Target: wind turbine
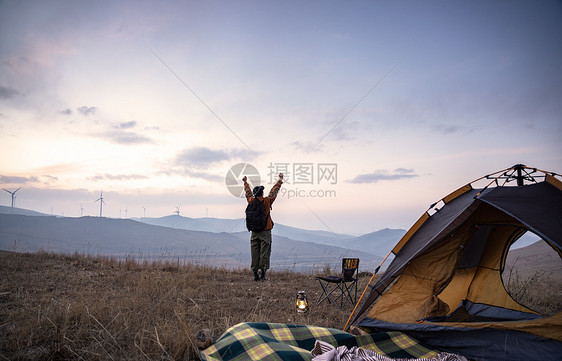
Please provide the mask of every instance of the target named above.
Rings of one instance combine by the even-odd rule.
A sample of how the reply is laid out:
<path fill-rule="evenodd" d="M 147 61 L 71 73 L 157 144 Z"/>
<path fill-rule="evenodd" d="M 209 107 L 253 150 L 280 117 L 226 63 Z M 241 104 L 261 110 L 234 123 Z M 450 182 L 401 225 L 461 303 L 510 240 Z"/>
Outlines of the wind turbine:
<path fill-rule="evenodd" d="M 82 204 L 81 205 L 80 211 L 81 217 L 83 216 L 83 212 L 84 210 Z"/>
<path fill-rule="evenodd" d="M 100 194 L 100 197 L 94 202 L 100 201 L 100 217 L 102 217 L 102 212 L 103 204 L 105 204 L 105 203 L 103 199 L 103 189 Z"/>
<path fill-rule="evenodd" d="M 21 187 L 12 192 L 6 189 L 3 189 L 7 192 L 11 194 L 11 213 L 13 214 L 14 207 L 15 201 L 15 193 L 21 189 Z"/>
<path fill-rule="evenodd" d="M 173 213 L 176 213 L 179 217 L 180 213 L 180 207 L 182 206 L 176 206 L 176 211 Z"/>

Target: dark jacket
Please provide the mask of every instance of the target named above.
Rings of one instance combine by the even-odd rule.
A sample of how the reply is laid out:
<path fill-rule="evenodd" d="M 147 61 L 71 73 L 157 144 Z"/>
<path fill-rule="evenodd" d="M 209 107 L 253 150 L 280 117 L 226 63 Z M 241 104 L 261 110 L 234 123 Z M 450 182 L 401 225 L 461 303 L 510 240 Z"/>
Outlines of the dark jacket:
<path fill-rule="evenodd" d="M 273 222 L 270 215 L 271 205 L 275 200 L 283 182 L 280 178 L 275 185 L 271 189 L 267 197 L 257 197 L 257 199 L 264 202 L 264 205 L 267 222 L 266 228 L 263 230 L 271 230 L 273 227 Z M 254 198 L 252 191 L 249 184 L 245 180 L 244 187 L 245 193 L 248 203 L 252 201 Z"/>

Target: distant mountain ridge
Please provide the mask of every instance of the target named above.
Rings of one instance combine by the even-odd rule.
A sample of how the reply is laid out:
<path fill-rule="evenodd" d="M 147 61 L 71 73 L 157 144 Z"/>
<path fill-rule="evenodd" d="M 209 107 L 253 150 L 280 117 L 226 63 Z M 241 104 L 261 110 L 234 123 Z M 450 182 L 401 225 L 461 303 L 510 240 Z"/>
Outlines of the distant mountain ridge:
<path fill-rule="evenodd" d="M 4 206 L 0 206 L 0 214 L 13 214 L 18 215 L 39 216 L 49 216 L 46 214 L 30 210 L 14 207 L 12 211 L 12 207 Z"/>
<path fill-rule="evenodd" d="M 280 240 L 287 239 L 296 241 L 313 243 L 324 246 L 331 246 L 350 251 L 356 251 L 371 255 L 378 259 L 385 257 L 404 234 L 407 230 L 397 229 L 385 229 L 359 236 L 359 237 L 351 235 L 320 230 L 307 230 L 276 223 L 272 231 L 273 235 Z M 177 215 L 169 215 L 158 218 L 144 218 L 114 219 L 112 220 L 135 221 L 144 224 L 180 230 L 197 231 L 202 232 L 235 234 L 240 233 L 245 238 L 249 238 L 249 233 L 245 227 L 245 221 L 242 217 L 238 219 L 202 218 L 193 218 Z M 14 215 L 41 216 L 55 217 L 46 214 L 18 208 L 14 208 Z M 0 213 L 11 214 L 11 207 L 0 206 Z M 82 217 L 69 219 L 91 218 L 95 219 L 100 217 Z M 92 241 L 88 241 L 91 247 L 94 247 Z"/>
<path fill-rule="evenodd" d="M 75 218 L 65 217 L 0 214 L 0 249 L 23 252 L 34 252 L 40 250 L 62 253 L 80 253 L 121 257 L 133 257 L 137 259 L 159 259 L 178 260 L 223 267 L 248 267 L 250 261 L 249 232 L 209 232 L 188 230 L 152 225 L 128 219 L 113 219 L 101 217 L 85 217 Z M 365 270 L 373 268 L 382 260 L 378 256 L 362 251 L 327 245 L 300 241 L 281 236 L 275 236 L 272 251 L 272 266 L 279 268 L 306 271 L 313 269 L 322 269 L 327 265 L 336 270 L 343 256 L 359 257 Z"/>
<path fill-rule="evenodd" d="M 232 219 L 211 218 L 207 217 L 203 218 L 193 218 L 176 215 L 171 215 L 158 218 L 133 218 L 133 219 L 144 223 L 175 228 L 213 232 L 247 232 L 244 218 Z M 310 238 L 322 237 L 323 238 L 332 238 L 349 239 L 355 237 L 347 234 L 337 234 L 320 230 L 308 230 L 297 228 L 275 223 L 273 230 L 273 234 L 285 236 L 290 238 L 300 237 L 307 234 Z"/>
<path fill-rule="evenodd" d="M 385 229 L 363 235 L 358 237 L 347 234 L 336 233 L 320 230 L 307 230 L 276 223 L 272 231 L 273 236 L 281 236 L 300 241 L 309 242 L 346 248 L 347 249 L 360 250 L 380 257 L 384 257 L 400 239 L 406 232 L 406 230 L 400 229 Z M 229 233 L 244 232 L 248 233 L 245 227 L 245 222 L 243 218 L 235 219 L 201 218 L 193 218 L 176 215 L 172 215 L 159 218 L 133 218 L 144 223 L 172 228 L 212 232 L 227 232 Z"/>
<path fill-rule="evenodd" d="M 59 217 L 24 209 L 13 208 L 0 205 L 0 250 L 31 252 L 42 250 L 60 253 L 80 253 L 121 257 L 134 257 L 138 259 L 158 259 L 186 261 L 221 267 L 248 267 L 250 259 L 249 246 L 249 234 L 242 219 L 192 218 L 175 215 L 158 218 L 128 219 L 116 219 L 100 217 Z M 341 266 L 341 258 L 345 256 L 360 257 L 362 270 L 374 270 L 406 232 L 402 229 L 384 229 L 356 237 L 317 230 L 305 230 L 276 223 L 273 232 L 272 267 L 302 271 L 321 269 L 328 265 L 334 270 Z M 533 234 L 526 234 L 514 244 L 507 260 L 507 269 L 513 267 L 523 276 L 529 276 L 548 268 L 548 278 L 562 282 L 562 265 L 557 254 L 552 254 L 552 249 Z M 391 264 L 389 259 L 384 266 Z"/>

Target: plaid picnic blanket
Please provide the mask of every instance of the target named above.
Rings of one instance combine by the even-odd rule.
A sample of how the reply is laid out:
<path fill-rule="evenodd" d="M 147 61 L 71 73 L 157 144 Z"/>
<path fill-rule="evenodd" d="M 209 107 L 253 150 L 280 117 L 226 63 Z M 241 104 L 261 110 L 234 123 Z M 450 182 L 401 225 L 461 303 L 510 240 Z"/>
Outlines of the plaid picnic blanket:
<path fill-rule="evenodd" d="M 202 360 L 207 361 L 268 360 L 298 360 L 309 361 L 313 358 L 311 351 L 314 347 L 317 340 L 327 342 L 335 347 L 342 346 L 352 347 L 357 346 L 367 350 L 371 350 L 379 354 L 394 358 L 432 358 L 437 356 L 438 352 L 427 348 L 421 345 L 415 340 L 400 332 L 381 332 L 358 336 L 340 330 L 311 326 L 282 324 L 278 323 L 240 323 L 230 328 L 211 346 L 200 353 Z"/>

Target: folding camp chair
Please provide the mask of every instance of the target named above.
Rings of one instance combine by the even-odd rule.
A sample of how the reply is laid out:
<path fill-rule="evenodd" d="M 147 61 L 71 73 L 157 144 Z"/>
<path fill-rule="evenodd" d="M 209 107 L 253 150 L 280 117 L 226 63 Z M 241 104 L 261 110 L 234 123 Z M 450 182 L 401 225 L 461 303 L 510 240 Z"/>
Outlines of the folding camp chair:
<path fill-rule="evenodd" d="M 342 272 L 341 276 L 316 277 L 322 288 L 322 292 L 315 304 L 319 304 L 327 299 L 329 303 L 333 303 L 338 306 L 338 299 L 339 301 L 339 308 L 343 309 L 344 305 L 348 302 L 353 306 L 357 299 L 357 290 L 358 272 L 359 258 L 342 258 Z"/>

